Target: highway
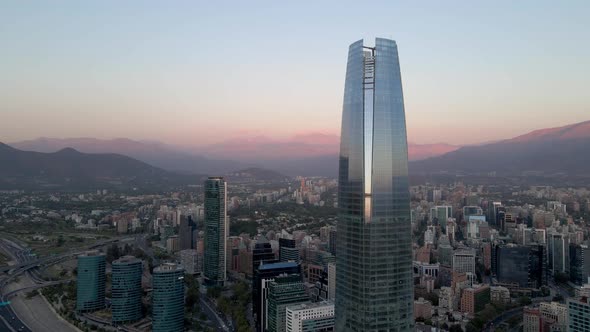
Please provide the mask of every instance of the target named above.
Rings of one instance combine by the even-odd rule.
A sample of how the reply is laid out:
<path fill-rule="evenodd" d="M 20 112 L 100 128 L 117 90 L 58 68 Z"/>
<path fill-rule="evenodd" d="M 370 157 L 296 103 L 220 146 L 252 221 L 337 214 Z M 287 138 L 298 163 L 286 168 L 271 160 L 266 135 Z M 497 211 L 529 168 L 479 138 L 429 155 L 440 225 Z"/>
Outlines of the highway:
<path fill-rule="evenodd" d="M 32 331 L 24 322 L 20 320 L 18 316 L 10 305 L 9 297 L 17 293 L 26 290 L 30 290 L 45 287 L 69 281 L 69 280 L 54 282 L 49 282 L 41 278 L 39 274 L 39 269 L 58 263 L 78 255 L 87 250 L 98 248 L 120 240 L 118 239 L 113 239 L 100 242 L 79 251 L 73 251 L 57 256 L 50 256 L 42 259 L 38 259 L 30 255 L 30 251 L 22 246 L 8 239 L 0 238 L 0 249 L 8 254 L 16 263 L 15 265 L 2 270 L 9 273 L 0 276 L 0 331 Z M 4 288 L 16 278 L 23 274 L 29 278 L 37 285 L 12 291 L 9 293 L 4 294 Z"/>

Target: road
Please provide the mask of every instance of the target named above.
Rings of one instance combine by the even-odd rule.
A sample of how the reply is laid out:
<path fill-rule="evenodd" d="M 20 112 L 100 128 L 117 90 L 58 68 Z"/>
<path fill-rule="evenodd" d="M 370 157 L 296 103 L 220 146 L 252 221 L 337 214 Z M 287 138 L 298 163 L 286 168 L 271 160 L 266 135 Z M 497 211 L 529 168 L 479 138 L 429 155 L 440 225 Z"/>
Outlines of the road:
<path fill-rule="evenodd" d="M 209 304 L 207 300 L 203 299 L 203 297 L 200 297 L 201 311 L 207 316 L 209 320 L 213 322 L 217 331 L 224 331 L 229 332 L 230 330 L 227 326 L 224 321 L 217 313 L 213 308 L 213 306 Z"/>
<path fill-rule="evenodd" d="M 42 259 L 38 259 L 30 254 L 29 250 L 11 240 L 2 238 L 0 241 L 0 249 L 8 254 L 16 263 L 14 266 L 3 270 L 10 273 L 0 276 L 0 314 L 0 331 L 31 331 L 31 329 L 20 319 L 10 304 L 8 295 L 13 295 L 19 291 L 25 290 L 21 289 L 4 294 L 4 288 L 16 278 L 23 274 L 36 284 L 35 289 L 56 284 L 42 279 L 39 274 L 39 268 L 44 268 L 78 255 L 86 250 L 101 247 L 110 243 L 119 241 L 119 239 L 112 239 L 99 242 L 80 251 L 71 251 L 62 255 L 46 257 Z"/>

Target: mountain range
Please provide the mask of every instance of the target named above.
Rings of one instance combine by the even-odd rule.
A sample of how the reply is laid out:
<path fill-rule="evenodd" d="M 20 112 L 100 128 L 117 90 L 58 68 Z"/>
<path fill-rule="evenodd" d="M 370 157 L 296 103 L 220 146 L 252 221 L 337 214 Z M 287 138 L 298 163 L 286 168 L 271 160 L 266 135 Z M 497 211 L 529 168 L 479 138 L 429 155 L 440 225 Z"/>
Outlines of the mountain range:
<path fill-rule="evenodd" d="M 477 173 L 496 172 L 500 174 L 515 175 L 526 173 L 559 174 L 590 176 L 590 120 L 566 126 L 536 130 L 527 134 L 489 144 L 474 146 L 466 146 L 442 155 L 423 160 L 410 163 L 410 172 L 415 173 Z"/>
<path fill-rule="evenodd" d="M 58 157 L 73 153 L 72 148 L 85 153 L 114 153 L 127 156 L 142 161 L 142 165 L 153 167 L 138 174 L 146 174 L 170 171 L 210 175 L 229 174 L 238 170 L 265 168 L 287 175 L 311 176 L 315 175 L 336 176 L 338 167 L 338 150 L 339 138 L 334 135 L 313 134 L 296 136 L 288 140 L 277 140 L 259 136 L 249 139 L 237 139 L 195 149 L 181 148 L 156 142 L 143 142 L 126 139 L 103 140 L 91 138 L 78 138 L 64 139 L 42 138 L 10 144 L 15 148 L 45 153 Z M 528 172 L 548 174 L 561 173 L 572 175 L 590 175 L 590 121 L 560 127 L 541 129 L 513 138 L 485 144 L 460 147 L 446 144 L 409 144 L 410 174 L 480 174 L 494 172 L 501 174 L 522 174 Z M 66 170 L 77 171 L 65 165 Z M 3 150 L 10 148 L 4 145 Z"/>
<path fill-rule="evenodd" d="M 48 153 L 58 151 L 65 148 L 72 148 L 85 153 L 114 153 L 128 156 L 159 168 L 179 172 L 197 174 L 221 174 L 251 167 L 261 167 L 275 170 L 288 175 L 333 175 L 338 164 L 339 139 L 338 135 L 314 134 L 295 136 L 285 140 L 279 140 L 261 136 L 246 138 L 232 139 L 216 144 L 194 148 L 182 148 L 158 142 L 137 141 L 125 138 L 110 139 L 82 138 L 41 138 L 11 143 L 12 147 L 22 150 Z M 417 144 L 409 143 L 409 160 L 419 160 L 457 150 L 459 146 L 444 144 Z"/>
<path fill-rule="evenodd" d="M 157 188 L 162 185 L 182 185 L 201 182 L 201 177 L 173 173 L 120 154 L 93 154 L 83 153 L 71 148 L 65 148 L 56 152 L 48 153 L 19 150 L 4 144 L 0 143 L 0 189 L 60 189 L 119 188 Z"/>

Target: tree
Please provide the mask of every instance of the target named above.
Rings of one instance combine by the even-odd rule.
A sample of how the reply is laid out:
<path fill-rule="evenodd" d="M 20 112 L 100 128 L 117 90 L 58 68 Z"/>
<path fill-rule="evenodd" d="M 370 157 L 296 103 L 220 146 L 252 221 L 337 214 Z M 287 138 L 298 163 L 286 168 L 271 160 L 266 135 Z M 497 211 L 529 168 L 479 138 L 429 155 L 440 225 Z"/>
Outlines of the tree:
<path fill-rule="evenodd" d="M 525 296 L 519 298 L 519 304 L 522 306 L 530 305 L 532 302 L 530 298 Z"/>
<path fill-rule="evenodd" d="M 462 326 L 458 324 L 455 324 L 451 326 L 449 330 L 451 332 L 464 332 Z"/>

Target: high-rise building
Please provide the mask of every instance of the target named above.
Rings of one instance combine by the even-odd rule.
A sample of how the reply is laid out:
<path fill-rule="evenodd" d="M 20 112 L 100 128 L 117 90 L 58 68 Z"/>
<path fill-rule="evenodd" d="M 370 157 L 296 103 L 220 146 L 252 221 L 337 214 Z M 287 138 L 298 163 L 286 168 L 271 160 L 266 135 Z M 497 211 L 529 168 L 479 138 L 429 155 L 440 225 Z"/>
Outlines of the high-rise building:
<path fill-rule="evenodd" d="M 567 298 L 568 314 L 569 317 L 568 322 L 568 332 L 590 332 L 590 297 L 581 297 L 576 299 L 572 298 Z"/>
<path fill-rule="evenodd" d="M 228 218 L 226 212 L 226 208 L 227 194 L 226 189 L 227 185 L 223 177 L 209 177 L 205 182 L 205 242 L 204 265 L 204 272 L 205 282 L 210 285 L 223 285 L 226 279 L 226 239 L 229 231 Z"/>
<path fill-rule="evenodd" d="M 452 207 L 450 206 L 436 206 L 432 208 L 431 209 L 430 218 L 432 223 L 433 222 L 435 218 L 436 219 L 441 227 L 442 231 L 446 233 L 446 224 L 448 219 L 453 217 L 452 216 Z"/>
<path fill-rule="evenodd" d="M 306 303 L 289 306 L 286 309 L 286 332 L 324 332 L 335 331 L 334 326 L 334 305 L 330 300 L 325 302 L 311 303 Z"/>
<path fill-rule="evenodd" d="M 495 264 L 492 272 L 498 278 L 499 283 L 516 287 L 527 288 L 539 288 L 546 283 L 546 266 L 544 260 L 544 246 L 540 245 L 521 246 L 510 244 L 508 245 L 499 245 L 494 248 L 493 257 Z"/>
<path fill-rule="evenodd" d="M 179 242 L 180 250 L 192 249 L 196 249 L 195 238 L 195 233 L 197 228 L 195 223 L 190 215 L 189 216 L 181 215 L 180 219 L 179 228 Z"/>
<path fill-rule="evenodd" d="M 299 250 L 296 245 L 295 239 L 279 238 L 279 261 L 292 261 L 299 262 L 300 258 L 299 257 Z"/>
<path fill-rule="evenodd" d="M 306 288 L 300 275 L 296 274 L 279 276 L 269 283 L 268 298 L 268 314 L 263 325 L 263 330 L 270 332 L 286 332 L 286 307 L 295 304 L 309 302 L 309 297 L 306 293 Z"/>
<path fill-rule="evenodd" d="M 557 233 L 549 234 L 549 246 L 550 250 L 549 255 L 549 265 L 553 273 L 569 273 L 569 237 L 565 234 Z"/>
<path fill-rule="evenodd" d="M 464 289 L 462 293 L 461 300 L 461 311 L 473 314 L 483 309 L 486 304 L 490 303 L 490 287 L 487 285 L 481 285 L 478 287 L 472 287 Z"/>
<path fill-rule="evenodd" d="M 269 263 L 258 266 L 256 276 L 253 282 L 253 312 L 255 317 L 256 329 L 258 331 L 264 331 L 262 328 L 266 321 L 266 317 L 268 308 L 267 303 L 269 287 L 270 283 L 277 277 L 281 275 L 290 275 L 294 274 L 301 275 L 301 269 L 299 264 L 295 262 L 278 262 L 276 263 Z"/>
<path fill-rule="evenodd" d="M 184 331 L 184 270 L 181 266 L 171 263 L 165 263 L 153 269 L 153 290 L 152 297 L 153 301 L 152 318 L 152 326 L 153 332 Z"/>
<path fill-rule="evenodd" d="M 92 311 L 101 309 L 105 307 L 105 268 L 106 266 L 105 255 L 96 251 L 89 251 L 78 256 L 77 261 L 77 296 L 76 301 L 77 303 L 76 310 L 82 312 Z"/>
<path fill-rule="evenodd" d="M 409 330 L 413 328 L 413 296 L 410 197 L 408 180 L 407 141 L 401 77 L 396 43 L 392 40 L 377 38 L 374 47 L 365 46 L 362 39 L 350 45 L 349 51 L 344 95 L 339 163 L 339 182 L 338 201 L 339 213 L 336 255 L 337 260 L 336 331 L 394 331 Z"/>
<path fill-rule="evenodd" d="M 586 283 L 590 274 L 590 250 L 588 245 L 580 244 L 570 244 L 569 250 L 570 262 L 570 280 L 577 285 L 581 286 Z"/>
<path fill-rule="evenodd" d="M 334 302 L 336 290 L 336 264 L 334 263 L 328 263 L 327 267 L 328 273 L 328 299 Z"/>
<path fill-rule="evenodd" d="M 142 261 L 132 256 L 125 256 L 112 262 L 112 301 L 111 305 L 112 313 L 112 320 L 114 324 L 121 324 L 136 321 L 142 318 L 142 274 L 143 270 Z"/>

